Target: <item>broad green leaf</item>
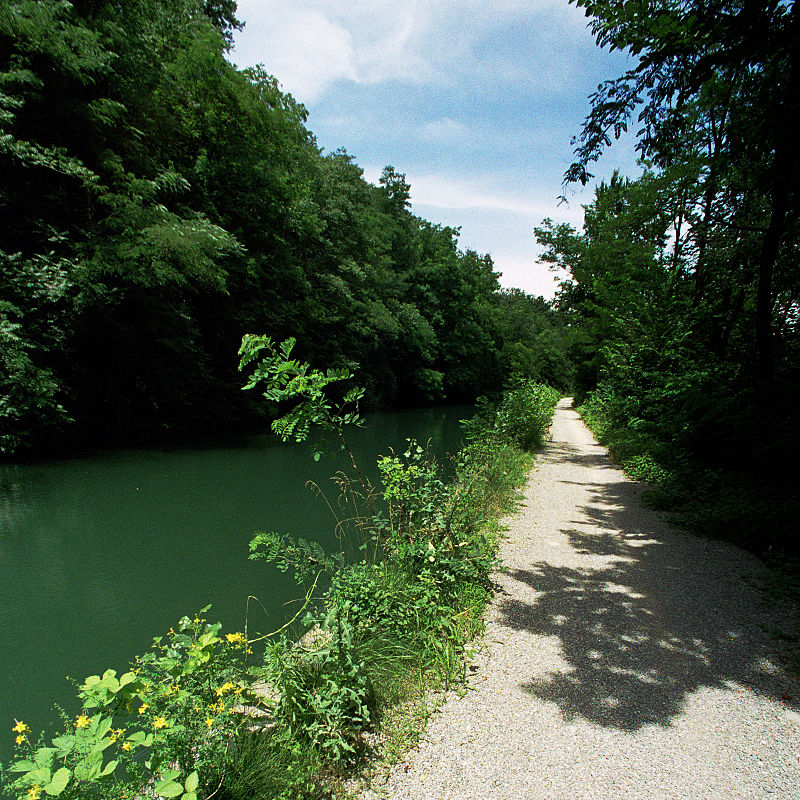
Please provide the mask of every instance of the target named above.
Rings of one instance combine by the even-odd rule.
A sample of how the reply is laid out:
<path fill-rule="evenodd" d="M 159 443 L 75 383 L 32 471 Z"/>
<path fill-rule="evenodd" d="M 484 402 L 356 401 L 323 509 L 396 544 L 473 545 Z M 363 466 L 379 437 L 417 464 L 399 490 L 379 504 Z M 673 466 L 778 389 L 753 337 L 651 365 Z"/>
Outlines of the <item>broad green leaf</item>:
<path fill-rule="evenodd" d="M 52 780 L 44 788 L 44 790 L 48 795 L 55 796 L 59 795 L 66 788 L 71 776 L 71 771 L 63 766 L 54 774 Z"/>
<path fill-rule="evenodd" d="M 197 788 L 199 784 L 199 776 L 197 771 L 195 770 L 186 778 L 185 785 L 185 789 L 187 793 L 194 792 Z"/>
<path fill-rule="evenodd" d="M 171 782 L 176 780 L 182 773 L 178 770 L 165 770 L 162 775 L 162 783 Z"/>
<path fill-rule="evenodd" d="M 114 772 L 118 764 L 118 760 L 110 760 L 102 770 L 99 777 L 103 777 L 109 775 Z"/>
<path fill-rule="evenodd" d="M 183 787 L 179 783 L 172 781 L 161 781 L 155 784 L 155 790 L 159 796 L 166 798 L 171 798 L 180 796 L 183 792 Z"/>
<path fill-rule="evenodd" d="M 16 762 L 11 766 L 8 769 L 9 772 L 27 772 L 35 768 L 36 766 L 34 762 L 26 759 Z"/>
<path fill-rule="evenodd" d="M 29 783 L 40 785 L 47 785 L 51 780 L 51 769 L 44 767 L 39 768 L 35 768 L 27 772 L 26 778 Z"/>
<path fill-rule="evenodd" d="M 121 688 L 128 684 L 136 680 L 136 674 L 132 672 L 127 672 L 120 677 L 119 682 Z"/>
<path fill-rule="evenodd" d="M 55 755 L 57 751 L 57 748 L 42 747 L 37 750 L 34 755 L 34 760 L 37 766 L 43 768 L 51 769 L 53 765 Z"/>
<path fill-rule="evenodd" d="M 104 737 L 112 727 L 112 721 L 110 718 L 106 718 L 101 720 L 97 728 L 96 735 L 100 738 Z"/>
<path fill-rule="evenodd" d="M 62 756 L 68 755 L 74 747 L 76 739 L 75 735 L 64 735 L 53 739 L 53 745 L 59 750 L 59 754 Z"/>
<path fill-rule="evenodd" d="M 86 781 L 90 781 L 94 779 L 99 775 L 103 760 L 102 752 L 92 752 L 83 759 L 75 768 L 74 773 L 76 780 Z"/>

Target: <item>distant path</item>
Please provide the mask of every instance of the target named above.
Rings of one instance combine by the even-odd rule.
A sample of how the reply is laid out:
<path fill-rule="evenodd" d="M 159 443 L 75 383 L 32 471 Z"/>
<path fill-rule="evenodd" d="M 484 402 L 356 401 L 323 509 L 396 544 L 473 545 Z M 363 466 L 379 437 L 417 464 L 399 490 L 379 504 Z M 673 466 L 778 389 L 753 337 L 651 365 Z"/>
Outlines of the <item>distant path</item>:
<path fill-rule="evenodd" d="M 501 588 L 490 611 L 486 653 L 480 656 L 464 699 L 453 697 L 431 721 L 421 746 L 393 770 L 387 784 L 377 786 L 366 796 L 411 800 L 796 800 L 800 797 L 800 688 L 780 666 L 787 649 L 769 633 L 784 621 L 773 618 L 742 575 L 759 571 L 760 561 L 729 545 L 706 541 L 675 530 L 640 503 L 641 485 L 626 478 L 611 462 L 565 399 L 555 413 L 551 438 L 529 480 L 524 510 L 512 520 L 502 554 L 509 571 L 497 578 Z"/>

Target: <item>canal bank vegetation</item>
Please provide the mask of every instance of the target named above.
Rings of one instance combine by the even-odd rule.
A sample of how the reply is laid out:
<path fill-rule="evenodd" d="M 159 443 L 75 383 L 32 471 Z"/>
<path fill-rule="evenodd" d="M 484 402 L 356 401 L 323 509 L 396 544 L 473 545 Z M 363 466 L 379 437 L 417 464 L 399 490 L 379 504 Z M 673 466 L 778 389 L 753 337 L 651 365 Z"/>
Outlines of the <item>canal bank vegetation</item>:
<path fill-rule="evenodd" d="M 458 229 L 437 225 L 411 213 L 409 185 L 401 172 L 387 165 L 376 184 L 367 181 L 353 156 L 342 150 L 324 152 L 307 126 L 307 111 L 261 68 L 237 69 L 228 59 L 233 35 L 240 26 L 234 0 L 0 0 L 0 385 L 0 455 L 164 439 L 168 435 L 263 425 L 270 411 L 241 392 L 231 357 L 246 330 L 264 330 L 279 340 L 296 335 L 305 360 L 355 372 L 370 408 L 470 403 L 519 371 L 565 389 L 570 377 L 557 316 L 542 299 L 501 290 L 490 256 L 459 248 Z"/>
<path fill-rule="evenodd" d="M 301 601 L 293 620 L 278 631 L 261 635 L 245 630 L 225 634 L 201 614 L 184 618 L 125 672 L 90 677 L 79 687 L 80 713 L 63 716 L 63 732 L 51 740 L 35 739 L 23 719 L 15 725 L 16 758 L 2 773 L 2 797 L 16 800 L 61 797 L 65 800 L 131 800 L 148 797 L 237 800 L 316 798 L 344 795 L 343 783 L 372 759 L 391 756 L 414 733 L 425 713 L 424 692 L 453 685 L 464 678 L 466 647 L 482 629 L 482 617 L 490 595 L 489 573 L 497 566 L 500 515 L 510 510 L 532 463 L 531 450 L 541 445 L 560 392 L 541 384 L 523 379 L 494 404 L 483 403 L 477 416 L 465 424 L 465 445 L 454 458 L 450 479 L 422 445 L 410 440 L 404 453 L 389 453 L 378 460 L 380 483 L 373 487 L 358 464 L 336 476 L 341 502 L 332 502 L 343 543 L 341 552 L 326 553 L 317 545 L 282 533 L 262 532 L 253 537 L 251 557 L 266 559 L 295 574 Z M 358 406 L 365 390 L 347 386 L 353 375 L 342 370 L 319 371 L 292 357 L 293 341 L 276 345 L 266 336 L 247 336 L 241 345 L 241 367 L 253 370 L 247 383 L 285 411 L 272 427 L 282 438 L 312 442 L 316 456 L 322 449 L 313 433 L 323 431 L 328 445 L 348 449 L 347 427 L 363 423 Z M 354 537 L 358 558 L 347 558 L 344 538 Z M 263 661 L 252 651 L 263 646 Z"/>

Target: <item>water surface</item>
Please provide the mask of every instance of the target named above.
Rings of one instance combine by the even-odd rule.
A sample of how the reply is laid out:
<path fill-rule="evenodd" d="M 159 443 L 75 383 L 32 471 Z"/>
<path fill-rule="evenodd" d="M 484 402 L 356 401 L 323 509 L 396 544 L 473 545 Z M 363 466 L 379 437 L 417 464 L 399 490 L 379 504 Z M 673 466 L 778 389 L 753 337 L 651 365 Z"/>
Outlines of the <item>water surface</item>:
<path fill-rule="evenodd" d="M 287 618 L 298 593 L 290 577 L 265 564 L 247 560 L 249 539 L 256 530 L 277 530 L 317 540 L 329 548 L 337 547 L 330 511 L 305 485 L 311 478 L 335 500 L 336 492 L 328 477 L 346 461 L 330 455 L 315 463 L 307 447 L 281 444 L 268 435 L 240 439 L 226 446 L 115 451 L 69 460 L 0 466 L 0 759 L 9 758 L 14 717 L 50 733 L 58 720 L 52 704 L 59 703 L 72 715 L 77 707 L 74 689 L 64 676 L 80 679 L 110 667 L 123 671 L 133 656 L 147 649 L 155 635 L 162 634 L 184 614 L 192 615 L 210 602 L 209 619 L 222 621 L 226 630 L 242 630 L 247 596 L 256 595 L 269 613 L 251 608 L 250 628 L 267 632 Z M 460 439 L 458 421 L 467 410 L 458 408 L 371 414 L 366 427 L 352 434 L 353 448 L 373 478 L 376 455 L 405 447 L 406 436 L 430 441 L 438 455 L 457 450 Z"/>

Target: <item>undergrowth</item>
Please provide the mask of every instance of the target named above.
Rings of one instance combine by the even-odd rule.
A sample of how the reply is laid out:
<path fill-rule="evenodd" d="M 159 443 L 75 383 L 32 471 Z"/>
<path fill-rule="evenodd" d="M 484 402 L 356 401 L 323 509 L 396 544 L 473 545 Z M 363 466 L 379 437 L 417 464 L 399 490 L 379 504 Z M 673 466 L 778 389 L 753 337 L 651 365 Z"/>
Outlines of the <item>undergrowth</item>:
<path fill-rule="evenodd" d="M 148 797 L 232 800 L 313 800 L 344 795 L 344 781 L 363 772 L 368 764 L 397 757 L 419 731 L 429 710 L 428 692 L 453 686 L 464 679 L 466 647 L 483 630 L 483 614 L 490 596 L 489 573 L 496 567 L 501 515 L 510 511 L 532 462 L 531 450 L 541 444 L 560 394 L 546 386 L 524 381 L 464 426 L 465 445 L 454 458 L 451 481 L 425 448 L 410 439 L 404 453 L 388 453 L 377 461 L 381 484 L 373 486 L 361 471 L 347 443 L 346 427 L 363 423 L 358 410 L 361 389 L 338 390 L 349 373 L 316 370 L 291 358 L 292 340 L 275 347 L 268 338 L 251 336 L 242 341 L 241 367 L 255 367 L 245 388 L 258 388 L 271 401 L 288 410 L 272 427 L 285 439 L 306 440 L 315 427 L 349 455 L 352 471 L 335 476 L 339 488 L 349 517 L 335 521 L 343 544 L 338 552 L 325 553 L 318 544 L 269 531 L 254 535 L 250 558 L 264 559 L 293 574 L 304 602 L 293 623 L 267 636 L 223 632 L 200 615 L 184 619 L 121 676 L 112 671 L 88 678 L 80 689 L 81 713 L 64 720 L 64 732 L 50 741 L 30 741 L 31 731 L 22 720 L 15 726 L 17 758 L 0 777 L 2 797 L 31 800 L 47 795 L 73 799 L 131 800 Z M 252 646 L 265 641 L 263 663 L 253 664 Z M 360 558 L 347 560 L 347 552 L 360 552 Z"/>

